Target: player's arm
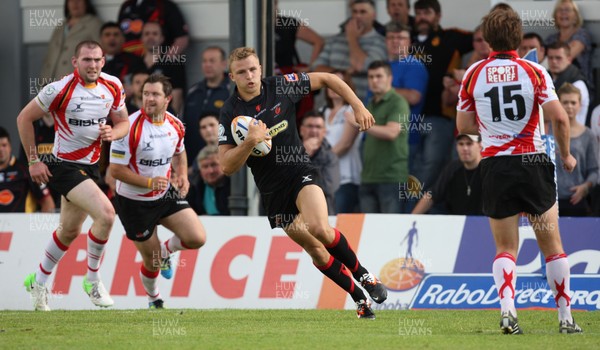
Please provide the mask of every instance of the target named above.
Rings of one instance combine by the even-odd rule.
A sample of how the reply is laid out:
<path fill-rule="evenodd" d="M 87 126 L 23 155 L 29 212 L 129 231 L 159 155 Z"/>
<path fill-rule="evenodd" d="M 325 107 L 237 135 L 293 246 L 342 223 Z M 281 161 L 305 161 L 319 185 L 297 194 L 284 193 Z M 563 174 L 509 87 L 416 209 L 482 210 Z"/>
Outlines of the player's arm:
<path fill-rule="evenodd" d="M 187 169 L 187 155 L 185 151 L 174 154 L 172 161 L 172 166 L 174 170 L 174 175 L 171 181 L 177 189 L 182 197 L 186 197 L 189 190 L 189 183 Z"/>
<path fill-rule="evenodd" d="M 457 111 L 456 123 L 457 127 L 458 133 L 461 133 L 475 135 L 479 135 L 479 128 L 475 116 L 475 112 L 465 111 Z"/>
<path fill-rule="evenodd" d="M 369 129 L 375 123 L 375 119 L 348 85 L 336 75 L 328 73 L 312 72 L 308 74 L 310 80 L 311 90 L 318 90 L 324 87 L 327 87 L 331 89 L 343 98 L 352 108 L 354 112 L 356 122 L 362 131 Z"/>
<path fill-rule="evenodd" d="M 49 179 L 52 175 L 45 164 L 39 160 L 37 149 L 35 142 L 35 134 L 33 124 L 33 122 L 42 118 L 45 112 L 34 99 L 29 102 L 18 115 L 17 120 L 17 126 L 22 145 L 26 154 L 29 167 L 30 176 L 33 182 L 38 183 L 48 183 Z"/>
<path fill-rule="evenodd" d="M 110 111 L 110 117 L 113 123 L 113 126 L 106 124 L 100 126 L 100 136 L 103 141 L 111 141 L 123 138 L 128 133 L 129 129 L 129 123 L 127 110 L 124 108 L 118 111 Z"/>
<path fill-rule="evenodd" d="M 226 176 L 230 176 L 236 172 L 245 164 L 253 149 L 258 144 L 266 140 L 270 140 L 272 138 L 268 134 L 268 130 L 265 124 L 261 121 L 257 124 L 249 123 L 248 132 L 245 140 L 240 145 L 236 146 L 228 144 L 223 144 L 219 145 L 219 157 L 222 169 Z"/>
<path fill-rule="evenodd" d="M 562 106 L 558 100 L 554 100 L 543 104 L 542 107 L 545 117 L 546 116 L 551 120 L 552 124 L 553 133 L 556 139 L 564 169 L 571 173 L 578 162 L 576 160 L 570 153 L 570 126 L 568 117 Z"/>
<path fill-rule="evenodd" d="M 253 147 L 250 143 L 245 142 L 240 145 L 236 146 L 228 144 L 219 145 L 219 157 L 223 173 L 228 176 L 230 176 L 237 172 L 245 163 L 250 154 Z"/>

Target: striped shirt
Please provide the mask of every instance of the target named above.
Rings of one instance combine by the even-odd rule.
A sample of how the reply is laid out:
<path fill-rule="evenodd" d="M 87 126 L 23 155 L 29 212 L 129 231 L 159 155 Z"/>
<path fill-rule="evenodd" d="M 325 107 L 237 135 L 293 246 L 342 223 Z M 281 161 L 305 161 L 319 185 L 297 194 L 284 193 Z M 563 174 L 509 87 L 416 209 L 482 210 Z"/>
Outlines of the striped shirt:
<path fill-rule="evenodd" d="M 129 116 L 130 130 L 125 137 L 111 143 L 110 162 L 127 166 L 135 173 L 148 178 L 159 176 L 170 178 L 172 157 L 185 151 L 183 141 L 185 132 L 183 124 L 174 116 L 170 113 L 166 112 L 164 121 L 160 124 L 151 122 L 153 121 L 142 109 Z M 117 179 L 116 186 L 116 191 L 120 195 L 133 200 L 146 201 L 156 200 L 164 196 L 168 188 L 164 190 L 154 190 L 125 183 Z"/>
<path fill-rule="evenodd" d="M 457 110 L 465 112 L 475 112 L 482 140 L 483 149 L 482 154 L 483 158 L 495 156 L 545 153 L 545 147 L 542 140 L 539 126 L 540 122 L 540 106 L 554 100 L 558 100 L 552 80 L 547 72 L 541 65 L 519 58 L 515 50 L 508 52 L 492 52 L 489 58 L 480 61 L 472 65 L 465 74 L 460 89 Z"/>
<path fill-rule="evenodd" d="M 122 85 L 118 78 L 102 72 L 96 83 L 86 84 L 76 70 L 72 74 L 65 76 L 60 80 L 46 85 L 37 96 L 35 100 L 42 109 L 53 116 L 55 122 L 54 126 L 56 134 L 54 141 L 53 154 L 59 159 L 82 164 L 94 164 L 99 160 L 101 143 L 99 126 L 106 122 L 108 116 L 111 111 L 117 112 L 125 108 L 125 93 Z"/>

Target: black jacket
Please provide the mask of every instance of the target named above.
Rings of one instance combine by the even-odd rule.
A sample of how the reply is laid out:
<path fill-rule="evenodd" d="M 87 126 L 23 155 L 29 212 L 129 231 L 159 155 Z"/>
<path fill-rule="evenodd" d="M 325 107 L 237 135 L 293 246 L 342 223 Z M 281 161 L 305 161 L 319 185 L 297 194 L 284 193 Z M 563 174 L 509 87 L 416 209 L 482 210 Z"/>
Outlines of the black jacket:
<path fill-rule="evenodd" d="M 586 78 L 580 70 L 580 69 L 573 64 L 570 64 L 565 70 L 554 77 L 554 81 L 555 89 L 558 90 L 565 83 L 571 83 L 571 84 L 580 80 L 584 82 L 589 90 L 589 84 Z"/>
<path fill-rule="evenodd" d="M 198 153 L 206 144 L 199 134 L 199 122 L 200 118 L 208 113 L 215 115 L 218 120 L 221 108 L 230 95 L 230 79 L 226 74 L 224 79 L 218 87 L 214 88 L 209 88 L 204 80 L 200 81 L 190 88 L 186 97 L 183 115 L 183 119 L 186 129 L 186 134 L 184 142 L 189 163 L 195 160 Z"/>
<path fill-rule="evenodd" d="M 194 183 L 191 184 L 188 196 L 188 202 L 198 215 L 208 215 L 204 206 L 204 200 L 205 190 L 207 186 L 199 175 Z M 219 215 L 230 215 L 228 204 L 228 199 L 230 195 L 231 185 L 230 177 L 224 176 L 221 182 L 215 187 L 215 197 L 217 210 L 219 211 Z"/>

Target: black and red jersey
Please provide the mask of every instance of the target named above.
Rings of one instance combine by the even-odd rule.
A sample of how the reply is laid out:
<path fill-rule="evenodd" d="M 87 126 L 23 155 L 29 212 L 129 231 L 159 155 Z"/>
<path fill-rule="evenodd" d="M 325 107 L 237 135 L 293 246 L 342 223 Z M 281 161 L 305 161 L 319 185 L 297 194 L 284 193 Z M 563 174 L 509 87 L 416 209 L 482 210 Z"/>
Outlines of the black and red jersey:
<path fill-rule="evenodd" d="M 161 26 L 165 40 L 163 45 L 167 46 L 172 44 L 175 38 L 188 35 L 188 27 L 180 10 L 176 4 L 169 0 L 125 0 L 119 10 L 118 21 L 126 40 L 123 46 L 124 51 L 133 53 L 142 56 L 144 49 L 141 40 L 141 34 L 144 23 L 149 22 L 158 22 Z"/>
<path fill-rule="evenodd" d="M 296 124 L 296 115 L 295 104 L 310 92 L 310 79 L 306 73 L 281 75 L 262 79 L 261 94 L 249 101 L 244 101 L 236 90 L 225 103 L 221 110 L 219 132 L 219 145 L 225 144 L 236 145 L 231 133 L 231 121 L 238 116 L 249 116 L 264 122 L 269 129 L 272 136 L 272 147 L 270 153 L 263 157 L 249 156 L 247 163 L 254 176 L 255 181 L 261 193 L 267 193 L 275 191 L 289 185 L 289 177 L 312 167 L 298 134 Z"/>

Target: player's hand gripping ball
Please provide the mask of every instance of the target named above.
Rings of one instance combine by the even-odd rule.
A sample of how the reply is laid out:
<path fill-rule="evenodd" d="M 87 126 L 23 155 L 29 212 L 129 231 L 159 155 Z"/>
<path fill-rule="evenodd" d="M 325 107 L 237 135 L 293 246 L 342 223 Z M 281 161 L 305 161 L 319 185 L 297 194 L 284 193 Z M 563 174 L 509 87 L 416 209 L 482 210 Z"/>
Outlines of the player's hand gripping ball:
<path fill-rule="evenodd" d="M 252 122 L 254 125 L 258 124 L 258 120 L 248 116 L 238 116 L 233 119 L 231 126 L 231 132 L 235 141 L 238 146 L 245 140 L 248 133 L 248 127 Z M 267 155 L 271 150 L 272 145 L 270 140 L 266 140 L 256 145 L 253 149 L 251 155 L 253 156 L 262 157 Z"/>

